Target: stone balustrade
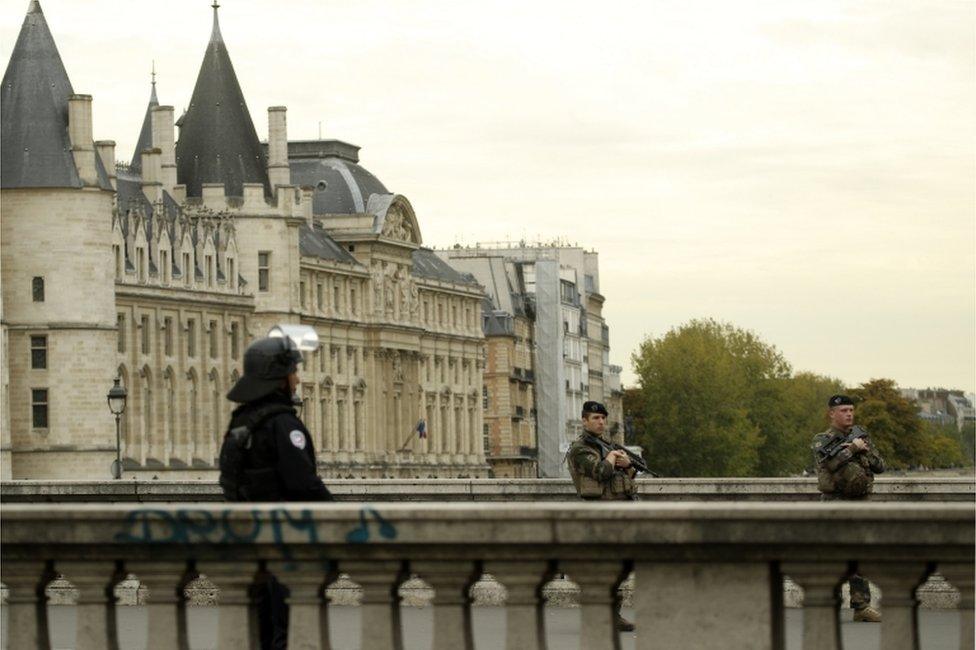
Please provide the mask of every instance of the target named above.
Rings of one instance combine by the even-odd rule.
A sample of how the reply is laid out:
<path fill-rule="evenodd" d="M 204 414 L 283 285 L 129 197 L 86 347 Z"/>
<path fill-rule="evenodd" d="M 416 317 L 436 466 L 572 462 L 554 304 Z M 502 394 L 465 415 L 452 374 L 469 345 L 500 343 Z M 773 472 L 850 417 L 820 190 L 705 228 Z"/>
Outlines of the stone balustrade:
<path fill-rule="evenodd" d="M 486 572 L 506 587 L 504 626 L 507 649 L 544 648 L 543 586 L 556 573 L 567 573 L 580 588 L 581 649 L 617 647 L 611 614 L 619 583 L 633 570 L 637 648 L 707 648 L 773 650 L 784 648 L 783 579 L 787 575 L 804 588 L 804 649 L 822 650 L 839 648 L 839 586 L 855 568 L 881 587 L 881 647 L 890 650 L 918 648 L 915 588 L 936 570 L 960 590 L 961 648 L 973 648 L 974 503 L 673 503 L 479 503 L 296 504 L 6 505 L 0 512 L 0 555 L 8 594 L 9 648 L 46 647 L 44 585 L 60 573 L 78 590 L 76 649 L 113 647 L 116 629 L 113 585 L 133 573 L 146 588 L 150 648 L 183 648 L 188 630 L 183 585 L 200 573 L 218 588 L 218 648 L 254 649 L 251 585 L 269 570 L 291 589 L 290 647 L 329 648 L 327 587 L 341 571 L 361 587 L 361 647 L 380 650 L 403 647 L 397 587 L 413 573 L 433 587 L 433 649 L 472 648 L 470 586 Z"/>
<path fill-rule="evenodd" d="M 465 501 L 472 502 L 551 501 L 577 501 L 575 492 L 569 479 L 445 479 L 427 480 L 405 479 L 332 479 L 325 482 L 338 501 L 373 502 L 408 501 Z M 0 503 L 74 502 L 203 502 L 224 501 L 215 477 L 213 481 L 120 480 L 116 481 L 37 481 L 21 480 L 0 482 Z M 666 478 L 637 480 L 643 501 L 819 501 L 815 478 Z M 972 502 L 976 497 L 976 479 L 972 477 L 945 478 L 883 477 L 875 481 L 873 501 L 953 501 Z"/>

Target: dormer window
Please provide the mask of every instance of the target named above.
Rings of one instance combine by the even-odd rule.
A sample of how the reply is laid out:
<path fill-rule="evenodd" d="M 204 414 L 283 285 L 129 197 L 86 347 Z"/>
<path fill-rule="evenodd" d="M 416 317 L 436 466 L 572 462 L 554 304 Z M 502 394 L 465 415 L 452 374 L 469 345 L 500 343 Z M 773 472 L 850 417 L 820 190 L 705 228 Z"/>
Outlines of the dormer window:
<path fill-rule="evenodd" d="M 137 247 L 137 268 L 138 280 L 141 282 L 145 282 L 146 278 L 146 270 L 145 249 L 141 247 Z"/>
<path fill-rule="evenodd" d="M 163 284 L 169 284 L 171 271 L 169 260 L 169 251 L 162 249 L 159 251 L 160 269 L 160 276 Z"/>

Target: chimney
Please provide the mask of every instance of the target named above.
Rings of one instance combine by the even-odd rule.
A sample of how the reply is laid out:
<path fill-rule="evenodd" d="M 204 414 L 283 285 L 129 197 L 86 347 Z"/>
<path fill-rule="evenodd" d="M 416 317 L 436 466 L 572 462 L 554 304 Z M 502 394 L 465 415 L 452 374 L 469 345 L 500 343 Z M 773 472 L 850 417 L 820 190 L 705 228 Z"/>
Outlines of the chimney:
<path fill-rule="evenodd" d="M 174 108 L 170 106 L 156 106 L 151 111 L 151 130 L 153 146 L 159 148 L 161 152 L 160 165 L 161 174 L 158 180 L 162 183 L 165 190 L 171 193 L 173 188 L 177 183 L 177 174 L 175 158 L 174 121 Z"/>
<path fill-rule="evenodd" d="M 95 161 L 95 153 L 92 140 L 92 96 L 75 94 L 69 97 L 68 104 L 68 127 L 73 156 L 80 178 L 85 185 L 98 186 L 98 180 Z"/>
<path fill-rule="evenodd" d="M 290 172 L 288 164 L 286 116 L 286 106 L 275 106 L 268 109 L 269 132 L 268 147 L 268 173 L 272 194 L 277 185 L 291 185 Z"/>
<path fill-rule="evenodd" d="M 105 169 L 113 189 L 117 187 L 116 179 L 115 154 L 115 149 L 116 145 L 115 141 L 109 140 L 101 140 L 95 142 L 96 151 Z"/>
<path fill-rule="evenodd" d="M 158 148 L 144 149 L 141 153 L 142 176 L 141 185 L 142 189 L 148 200 L 152 203 L 162 200 L 162 184 L 160 180 L 161 174 L 161 150 Z"/>
<path fill-rule="evenodd" d="M 313 207 L 313 200 L 314 190 L 312 186 L 304 185 L 300 187 L 303 215 L 306 220 L 307 224 L 310 228 L 314 228 Z"/>

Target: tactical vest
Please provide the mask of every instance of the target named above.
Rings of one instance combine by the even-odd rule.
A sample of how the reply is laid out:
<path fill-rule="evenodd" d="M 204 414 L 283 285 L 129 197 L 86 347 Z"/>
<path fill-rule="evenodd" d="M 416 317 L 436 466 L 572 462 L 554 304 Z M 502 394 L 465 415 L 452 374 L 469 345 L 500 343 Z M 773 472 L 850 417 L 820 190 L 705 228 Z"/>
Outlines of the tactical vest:
<path fill-rule="evenodd" d="M 862 498 L 872 493 L 874 475 L 870 468 L 869 460 L 862 454 L 855 454 L 832 473 L 826 466 L 817 466 L 818 482 L 818 490 L 823 493 L 842 498 Z"/>
<path fill-rule="evenodd" d="M 281 498 L 275 466 L 276 451 L 272 433 L 267 427 L 267 423 L 276 416 L 283 413 L 295 413 L 293 407 L 273 402 L 254 409 L 247 409 L 232 419 L 224 438 L 219 455 L 219 481 L 227 501 L 277 501 Z"/>
<path fill-rule="evenodd" d="M 570 460 L 573 447 L 567 453 L 568 467 L 574 486 L 579 497 L 588 500 L 629 500 L 636 492 L 636 486 L 633 480 L 626 471 L 615 471 L 609 481 L 602 483 L 578 471 L 574 463 Z M 572 445 L 583 445 L 594 450 L 603 462 L 600 448 L 586 440 L 587 434 L 582 434 Z"/>

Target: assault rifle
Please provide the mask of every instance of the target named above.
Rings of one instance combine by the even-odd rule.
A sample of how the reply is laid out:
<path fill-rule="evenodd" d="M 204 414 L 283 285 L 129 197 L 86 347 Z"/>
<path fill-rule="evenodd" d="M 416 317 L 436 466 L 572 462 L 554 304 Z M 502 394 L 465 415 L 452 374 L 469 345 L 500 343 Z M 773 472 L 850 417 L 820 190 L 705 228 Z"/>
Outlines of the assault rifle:
<path fill-rule="evenodd" d="M 604 457 L 611 451 L 624 451 L 630 460 L 632 467 L 639 472 L 648 474 L 656 478 L 660 478 L 659 474 L 651 470 L 646 464 L 641 457 L 635 454 L 625 447 L 603 439 L 596 435 L 590 434 L 591 438 L 600 447 Z"/>
<path fill-rule="evenodd" d="M 825 444 L 817 450 L 818 463 L 823 463 L 833 459 L 838 459 L 845 463 L 853 457 L 853 452 L 850 451 L 849 445 L 857 439 L 865 439 L 865 443 L 870 441 L 868 432 L 860 426 L 854 426 L 850 432 L 845 436 L 836 434 Z"/>

